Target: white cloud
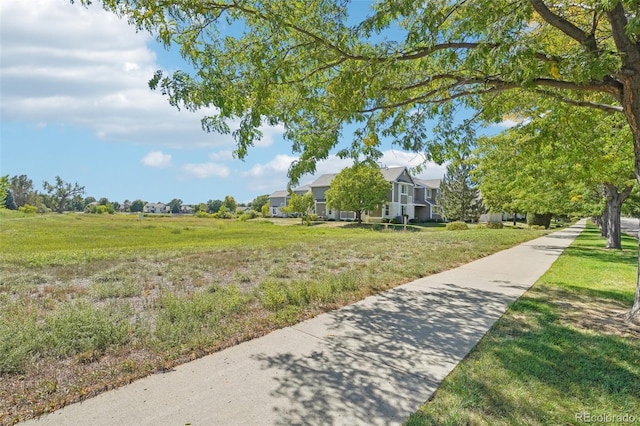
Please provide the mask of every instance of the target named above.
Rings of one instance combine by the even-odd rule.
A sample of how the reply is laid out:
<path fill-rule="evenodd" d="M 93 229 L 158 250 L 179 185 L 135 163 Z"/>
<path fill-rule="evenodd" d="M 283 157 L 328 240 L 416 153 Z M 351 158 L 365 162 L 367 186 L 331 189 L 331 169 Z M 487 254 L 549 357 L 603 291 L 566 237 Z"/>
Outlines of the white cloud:
<path fill-rule="evenodd" d="M 223 164 L 213 163 L 190 163 L 182 166 L 182 169 L 186 177 L 191 177 L 201 179 L 212 177 L 217 177 L 224 178 L 229 176 L 231 172 L 229 168 Z"/>
<path fill-rule="evenodd" d="M 498 123 L 492 123 L 490 127 L 501 129 L 506 129 L 514 127 L 521 124 L 521 122 L 519 121 L 514 120 L 510 119 L 504 119 L 504 120 Z"/>
<path fill-rule="evenodd" d="M 394 150 L 390 150 L 386 151 L 383 151 L 383 155 L 379 162 L 382 165 L 388 167 L 399 167 L 403 166 L 409 168 L 418 166 L 424 163 L 425 159 L 423 155 L 418 153 L 414 153 Z"/>
<path fill-rule="evenodd" d="M 162 168 L 171 166 L 171 162 L 172 156 L 169 154 L 165 154 L 160 151 L 152 151 L 147 154 L 141 161 L 144 166 Z"/>
<path fill-rule="evenodd" d="M 316 172 L 314 175 L 314 179 L 321 175 L 326 174 L 338 173 L 343 169 L 347 167 L 351 167 L 353 164 L 353 160 L 349 158 L 345 159 L 342 159 L 334 155 L 330 155 L 327 159 L 321 161 L 316 164 Z"/>
<path fill-rule="evenodd" d="M 273 127 L 265 126 L 261 127 L 260 129 L 263 135 L 261 139 L 255 142 L 254 147 L 267 147 L 272 146 L 276 137 L 282 135 L 285 130 L 283 125 L 278 125 Z"/>
<path fill-rule="evenodd" d="M 233 152 L 229 150 L 224 150 L 222 151 L 215 152 L 209 154 L 209 158 L 214 161 L 225 161 L 234 160 Z"/>
<path fill-rule="evenodd" d="M 291 164 L 298 159 L 297 157 L 281 154 L 279 154 L 272 160 L 265 164 L 255 164 L 250 170 L 243 172 L 243 176 L 258 177 L 260 178 L 265 177 L 272 177 L 286 174 Z"/>
<path fill-rule="evenodd" d="M 4 121 L 73 125 L 87 128 L 102 139 L 171 147 L 227 147 L 235 144 L 232 135 L 208 134 L 202 130 L 200 121 L 203 115 L 211 114 L 215 110 L 207 109 L 194 113 L 172 107 L 161 93 L 148 89 L 148 81 L 159 67 L 156 54 L 148 47 L 153 38 L 144 31 L 138 32 L 124 20 L 119 19 L 96 4 L 87 8 L 77 4 L 71 5 L 68 0 L 3 0 L 0 12 L 2 47 L 0 51 L 0 115 Z M 282 128 L 264 126 L 264 138 L 255 146 L 269 146 Z"/>

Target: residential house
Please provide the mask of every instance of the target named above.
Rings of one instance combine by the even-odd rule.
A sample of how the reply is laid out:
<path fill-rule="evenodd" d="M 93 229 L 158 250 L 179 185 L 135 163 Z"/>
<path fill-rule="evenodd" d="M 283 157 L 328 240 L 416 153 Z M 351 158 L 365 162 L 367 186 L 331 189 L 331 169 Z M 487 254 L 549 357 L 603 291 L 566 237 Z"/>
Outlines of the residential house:
<path fill-rule="evenodd" d="M 387 196 L 388 201 L 375 210 L 365 213 L 369 218 L 381 220 L 398 218 L 402 221 L 404 216 L 408 220 L 415 219 L 421 221 L 440 219 L 436 197 L 440 183 L 440 179 L 432 180 L 422 180 L 412 177 L 406 167 L 380 168 L 382 174 L 387 181 L 391 183 L 391 188 Z M 315 201 L 315 212 L 319 217 L 331 220 L 355 220 L 355 212 L 349 211 L 340 211 L 329 208 L 326 204 L 325 192 L 329 189 L 332 181 L 337 174 L 323 174 L 312 183 L 292 190 L 301 195 L 309 191 L 313 194 Z M 270 195 L 270 206 L 271 216 L 282 217 L 287 216 L 281 210 L 287 203 L 289 196 L 288 191 L 277 191 Z"/>
<path fill-rule="evenodd" d="M 272 192 L 272 194 L 269 197 L 269 209 L 271 217 L 288 217 L 288 214 L 282 211 L 282 208 L 286 206 L 290 197 L 289 191 L 283 190 Z M 295 193 L 299 195 L 303 195 L 311 189 L 309 185 L 305 185 L 291 190 Z"/>
<path fill-rule="evenodd" d="M 415 186 L 416 186 L 414 179 L 409 173 L 406 167 L 380 168 L 380 170 L 385 179 L 392 184 L 387 199 L 389 200 L 374 211 L 367 212 L 366 216 L 373 219 L 389 219 L 407 217 L 408 220 L 415 218 L 415 207 L 413 202 Z M 331 209 L 326 206 L 325 191 L 330 188 L 330 183 L 337 174 L 330 174 L 321 176 L 310 185 L 316 201 L 316 214 L 321 217 L 338 220 L 355 220 L 355 212 L 349 211 L 336 211 Z"/>
<path fill-rule="evenodd" d="M 414 196 L 415 216 L 418 221 L 422 221 L 437 220 L 441 219 L 440 207 L 437 202 L 437 196 L 442 179 L 420 180 L 422 179 L 414 179 L 416 184 L 415 189 Z"/>
<path fill-rule="evenodd" d="M 162 203 L 148 203 L 144 205 L 143 210 L 144 213 L 170 213 L 171 211 L 171 207 Z"/>

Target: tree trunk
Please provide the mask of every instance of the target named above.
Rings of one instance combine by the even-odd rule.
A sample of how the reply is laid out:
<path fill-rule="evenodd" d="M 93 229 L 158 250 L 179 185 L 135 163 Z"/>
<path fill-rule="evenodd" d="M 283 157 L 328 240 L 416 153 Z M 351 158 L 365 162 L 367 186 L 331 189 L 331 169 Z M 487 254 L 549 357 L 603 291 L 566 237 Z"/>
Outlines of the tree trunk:
<path fill-rule="evenodd" d="M 598 225 L 600 229 L 601 235 L 601 236 L 606 237 L 608 234 L 607 225 L 608 227 L 608 211 L 606 207 L 602 214 L 598 216 Z"/>
<path fill-rule="evenodd" d="M 513 226 L 516 227 L 517 225 L 517 214 L 515 211 L 513 214 Z"/>
<path fill-rule="evenodd" d="M 362 222 L 362 211 L 360 210 L 359 209 L 356 213 L 356 217 L 358 224 L 361 224 Z"/>
<path fill-rule="evenodd" d="M 623 86 L 622 95 L 622 102 L 624 113 L 633 135 L 636 180 L 640 183 L 640 69 L 636 63 L 636 69 L 628 70 Z M 633 305 L 627 316 L 628 321 L 629 320 L 640 324 L 640 249 L 638 252 L 638 269 L 636 283 L 636 291 Z"/>
<path fill-rule="evenodd" d="M 604 184 L 606 205 L 606 225 L 602 227 L 606 229 L 606 234 L 607 239 L 606 246 L 607 249 L 621 249 L 621 226 L 620 222 L 621 210 L 621 206 L 624 201 L 629 195 L 631 191 L 631 187 L 626 187 L 621 191 L 614 185 L 607 183 Z"/>
<path fill-rule="evenodd" d="M 67 198 L 68 197 L 64 196 L 59 200 L 59 205 L 58 203 L 56 210 L 58 211 L 56 212 L 60 214 L 64 213 L 65 206 L 66 204 Z"/>

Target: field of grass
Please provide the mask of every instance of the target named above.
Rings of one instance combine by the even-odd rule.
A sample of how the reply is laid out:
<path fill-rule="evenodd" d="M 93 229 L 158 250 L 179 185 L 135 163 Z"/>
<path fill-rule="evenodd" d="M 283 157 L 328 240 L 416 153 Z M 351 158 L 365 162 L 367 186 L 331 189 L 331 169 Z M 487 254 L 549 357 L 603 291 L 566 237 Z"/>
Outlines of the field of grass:
<path fill-rule="evenodd" d="M 411 233 L 331 223 L 303 226 L 296 223 L 262 220 L 246 221 L 203 219 L 192 217 L 146 217 L 140 220 L 137 215 L 95 215 L 77 214 L 33 216 L 3 214 L 0 220 L 0 424 L 4 425 L 52 411 L 67 404 L 229 346 L 423 276 L 451 268 L 543 234 L 545 232 L 515 229 L 444 232 L 441 227 L 413 228 Z"/>
<path fill-rule="evenodd" d="M 637 265 L 637 242 L 629 237 L 623 237 L 624 248 L 620 251 L 607 251 L 597 229 L 591 225 L 564 253 L 538 283 L 512 306 L 465 360 L 448 376 L 431 399 L 409 418 L 407 425 L 572 425 L 584 423 L 607 424 L 629 424 L 631 418 L 640 423 L 640 327 L 624 322 L 624 315 L 633 303 Z"/>

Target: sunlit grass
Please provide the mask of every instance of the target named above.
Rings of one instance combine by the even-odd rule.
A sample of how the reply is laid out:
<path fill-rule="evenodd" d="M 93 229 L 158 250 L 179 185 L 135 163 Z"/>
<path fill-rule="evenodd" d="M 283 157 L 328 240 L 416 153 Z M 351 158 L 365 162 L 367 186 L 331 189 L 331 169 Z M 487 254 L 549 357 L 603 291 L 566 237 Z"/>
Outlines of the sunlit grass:
<path fill-rule="evenodd" d="M 433 398 L 408 419 L 407 425 L 517 425 L 580 424 L 580 415 L 601 416 L 631 415 L 640 418 L 640 328 L 625 323 L 624 314 L 632 304 L 635 285 L 637 241 L 624 236 L 624 250 L 604 250 L 604 241 L 591 226 L 565 252 L 535 286 L 510 308 L 465 360 L 445 379 Z"/>
<path fill-rule="evenodd" d="M 146 217 L 140 220 L 137 215 L 105 215 L 69 214 L 0 218 L 0 396 L 0 424 L 53 409 L 99 391 L 197 357 L 349 303 L 407 281 L 457 266 L 545 233 L 540 231 L 474 229 L 447 233 L 436 227 L 418 228 L 405 232 L 330 223 L 303 226 L 286 222 L 218 220 L 189 217 Z M 56 381 L 63 370 L 65 383 Z M 41 393 L 43 385 L 51 390 Z"/>

